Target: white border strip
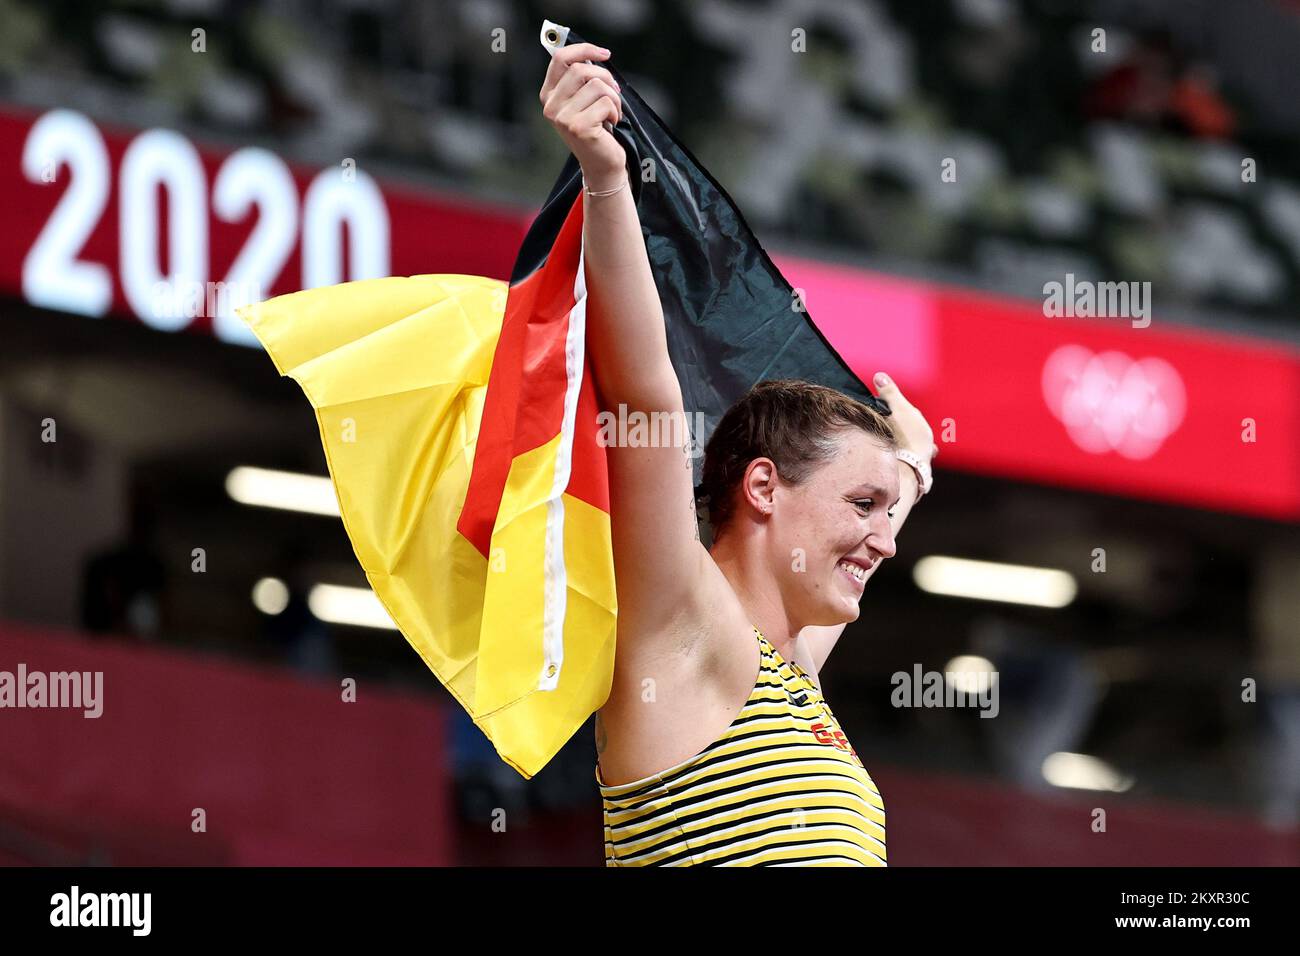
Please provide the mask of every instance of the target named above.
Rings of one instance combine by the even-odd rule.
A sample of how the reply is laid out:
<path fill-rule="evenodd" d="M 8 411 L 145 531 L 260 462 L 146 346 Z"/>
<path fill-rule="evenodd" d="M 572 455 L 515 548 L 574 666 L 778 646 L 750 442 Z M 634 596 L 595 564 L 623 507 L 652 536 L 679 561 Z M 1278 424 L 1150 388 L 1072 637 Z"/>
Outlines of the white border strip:
<path fill-rule="evenodd" d="M 562 497 L 570 480 L 574 424 L 584 361 L 586 308 L 585 263 L 585 241 L 580 238 L 579 260 L 574 285 L 575 304 L 569 315 L 565 349 L 566 365 L 566 387 L 562 425 L 552 488 L 548 499 L 544 563 L 543 664 L 538 684 L 538 690 L 553 690 L 557 687 L 564 660 L 563 633 L 567 607 L 567 571 L 564 554 L 565 509 Z"/>

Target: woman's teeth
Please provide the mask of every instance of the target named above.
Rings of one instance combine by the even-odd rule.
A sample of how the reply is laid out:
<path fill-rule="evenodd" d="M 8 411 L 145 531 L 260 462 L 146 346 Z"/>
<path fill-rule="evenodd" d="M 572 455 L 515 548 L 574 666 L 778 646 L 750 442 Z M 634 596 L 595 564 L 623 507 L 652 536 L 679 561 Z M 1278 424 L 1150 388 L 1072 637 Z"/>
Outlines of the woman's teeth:
<path fill-rule="evenodd" d="M 865 583 L 866 575 L 866 570 L 859 565 L 845 561 L 840 561 L 837 566 L 846 571 L 861 583 Z"/>

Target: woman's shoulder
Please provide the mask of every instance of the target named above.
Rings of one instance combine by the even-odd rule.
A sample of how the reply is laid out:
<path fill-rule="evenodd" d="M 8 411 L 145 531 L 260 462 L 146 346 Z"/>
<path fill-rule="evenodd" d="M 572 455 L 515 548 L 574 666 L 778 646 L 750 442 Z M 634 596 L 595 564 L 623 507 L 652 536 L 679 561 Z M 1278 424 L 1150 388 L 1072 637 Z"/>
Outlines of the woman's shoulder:
<path fill-rule="evenodd" d="M 727 581 L 710 558 L 714 579 L 696 582 L 705 597 L 700 607 L 677 607 L 666 625 L 668 632 L 651 635 L 625 633 L 622 621 L 615 658 L 615 677 L 611 695 L 600 713 L 607 747 L 601 758 L 603 780 L 616 781 L 637 779 L 695 754 L 722 735 L 749 699 L 763 666 L 762 643 Z M 644 706 L 651 699 L 656 707 Z"/>

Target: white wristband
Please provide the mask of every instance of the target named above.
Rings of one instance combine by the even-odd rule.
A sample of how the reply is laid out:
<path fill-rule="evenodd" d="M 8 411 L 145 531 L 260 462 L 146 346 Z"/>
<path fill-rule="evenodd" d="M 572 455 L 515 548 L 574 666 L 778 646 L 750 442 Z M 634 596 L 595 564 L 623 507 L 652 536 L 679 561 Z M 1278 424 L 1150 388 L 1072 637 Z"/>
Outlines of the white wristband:
<path fill-rule="evenodd" d="M 895 454 L 897 459 L 906 463 L 916 472 L 918 483 L 918 490 L 917 501 L 929 492 L 933 485 L 933 478 L 930 464 L 914 453 L 904 449 L 896 449 Z"/>

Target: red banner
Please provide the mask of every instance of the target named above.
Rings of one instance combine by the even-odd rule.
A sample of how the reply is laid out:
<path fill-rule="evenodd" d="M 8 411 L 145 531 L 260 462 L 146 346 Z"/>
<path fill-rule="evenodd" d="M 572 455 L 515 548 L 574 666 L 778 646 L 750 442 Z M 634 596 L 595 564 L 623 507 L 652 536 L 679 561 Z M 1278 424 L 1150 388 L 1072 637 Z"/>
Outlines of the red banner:
<path fill-rule="evenodd" d="M 6 172 L 6 228 L 0 232 L 0 291 L 16 294 L 32 304 L 90 316 L 128 315 L 164 331 L 198 331 L 250 346 L 257 344 L 232 309 L 279 294 L 359 278 L 439 272 L 507 276 L 530 214 L 390 184 L 382 186 L 350 159 L 320 171 L 292 165 L 263 148 L 220 150 L 197 147 L 174 130 L 120 131 L 102 126 L 69 109 L 28 116 L 6 108 L 0 112 L 0 168 Z"/>
<path fill-rule="evenodd" d="M 1145 328 L 1115 318 L 1045 318 L 1041 305 L 778 256 L 778 265 L 798 288 L 823 331 L 865 381 L 877 370 L 888 371 L 930 420 L 941 450 L 938 465 L 1090 490 L 1159 499 L 1216 510 L 1300 521 L 1300 354 L 1286 346 L 1194 330 L 1155 319 Z"/>
<path fill-rule="evenodd" d="M 778 255 L 777 261 L 828 338 L 866 381 L 878 369 L 889 371 L 931 419 L 942 451 L 938 465 L 1290 521 L 1300 520 L 1300 354 L 1288 346 L 1199 331 L 1153 318 L 1145 326 L 1112 318 L 1047 318 L 1042 303 L 1028 303 Z M 105 128 L 68 109 L 40 114 L 0 111 L 0 168 L 5 168 L 7 229 L 0 231 L 0 290 L 36 305 L 93 316 L 132 316 L 160 330 L 210 332 L 227 341 L 255 344 L 231 310 L 239 304 L 302 288 L 386 274 L 464 273 L 506 278 L 532 214 L 378 182 L 349 159 L 319 171 L 291 165 L 265 149 L 199 149 L 173 130 L 121 131 Z"/>

